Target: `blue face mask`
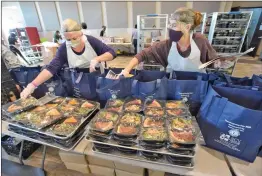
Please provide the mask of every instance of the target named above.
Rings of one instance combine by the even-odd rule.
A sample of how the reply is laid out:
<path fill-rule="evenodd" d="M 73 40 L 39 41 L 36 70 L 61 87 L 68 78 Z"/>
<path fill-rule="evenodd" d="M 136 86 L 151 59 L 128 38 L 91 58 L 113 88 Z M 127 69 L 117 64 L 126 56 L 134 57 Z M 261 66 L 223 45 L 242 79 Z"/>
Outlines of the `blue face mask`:
<path fill-rule="evenodd" d="M 178 42 L 181 38 L 183 35 L 184 34 L 180 31 L 176 31 L 172 29 L 169 29 L 169 36 L 170 40 L 174 42 Z"/>

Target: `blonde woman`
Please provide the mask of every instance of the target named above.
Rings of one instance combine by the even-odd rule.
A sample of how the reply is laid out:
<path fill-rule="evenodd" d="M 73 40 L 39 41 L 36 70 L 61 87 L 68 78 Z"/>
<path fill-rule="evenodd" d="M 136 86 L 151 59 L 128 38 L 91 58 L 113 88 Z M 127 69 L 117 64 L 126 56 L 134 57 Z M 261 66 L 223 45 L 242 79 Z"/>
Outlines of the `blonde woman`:
<path fill-rule="evenodd" d="M 37 87 L 49 79 L 60 70 L 63 65 L 66 64 L 71 68 L 89 68 L 91 72 L 95 71 L 95 68 L 100 62 L 109 61 L 116 57 L 115 51 L 99 40 L 93 37 L 88 35 L 84 35 L 81 29 L 81 25 L 75 21 L 71 19 L 66 19 L 61 26 L 61 30 L 66 40 L 58 49 L 55 57 L 45 69 L 30 83 L 27 86 L 21 93 L 21 98 L 25 98 L 32 94 Z"/>
<path fill-rule="evenodd" d="M 169 35 L 169 39 L 164 41 L 159 42 L 150 47 L 145 49 L 139 53 L 132 59 L 128 65 L 122 72 L 123 75 L 128 75 L 131 70 L 137 65 L 141 62 L 152 60 L 158 63 L 167 68 L 167 71 L 171 70 L 184 71 L 205 71 L 197 68 L 202 64 L 217 57 L 216 52 L 209 43 L 205 36 L 199 33 L 193 33 L 194 29 L 201 23 L 202 19 L 201 13 L 188 8 L 180 8 L 171 15 L 170 20 L 170 24 L 168 28 Z"/>

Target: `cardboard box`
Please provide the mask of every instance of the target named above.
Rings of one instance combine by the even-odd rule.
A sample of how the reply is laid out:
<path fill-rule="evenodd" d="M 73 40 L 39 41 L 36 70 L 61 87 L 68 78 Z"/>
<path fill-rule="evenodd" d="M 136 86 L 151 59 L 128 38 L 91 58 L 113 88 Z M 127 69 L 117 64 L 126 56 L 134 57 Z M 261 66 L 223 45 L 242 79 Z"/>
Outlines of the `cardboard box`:
<path fill-rule="evenodd" d="M 113 168 L 104 167 L 96 165 L 89 165 L 89 166 L 91 173 L 96 175 L 97 176 L 115 176 L 115 172 Z"/>
<path fill-rule="evenodd" d="M 73 163 L 78 164 L 88 164 L 87 159 L 86 161 L 85 155 L 77 153 L 70 152 L 66 151 L 59 150 L 59 155 L 62 161 L 65 162 Z"/>
<path fill-rule="evenodd" d="M 164 176 L 165 174 L 165 172 L 159 171 L 148 169 L 148 176 Z"/>
<path fill-rule="evenodd" d="M 132 173 L 120 170 L 117 169 L 115 170 L 116 176 L 142 176 L 145 174 L 140 174 Z"/>
<path fill-rule="evenodd" d="M 87 159 L 89 164 L 94 165 L 102 166 L 110 168 L 115 168 L 114 162 L 113 161 L 101 159 L 97 157 L 91 156 L 86 156 Z"/>
<path fill-rule="evenodd" d="M 87 164 L 79 164 L 67 162 L 64 162 L 65 165 L 67 169 L 77 171 L 82 173 L 89 174 L 90 172 L 89 168 Z"/>
<path fill-rule="evenodd" d="M 114 162 L 115 166 L 116 169 L 124 171 L 131 173 L 142 174 L 144 173 L 144 168 L 130 165 L 131 164 L 125 164 L 117 162 Z"/>

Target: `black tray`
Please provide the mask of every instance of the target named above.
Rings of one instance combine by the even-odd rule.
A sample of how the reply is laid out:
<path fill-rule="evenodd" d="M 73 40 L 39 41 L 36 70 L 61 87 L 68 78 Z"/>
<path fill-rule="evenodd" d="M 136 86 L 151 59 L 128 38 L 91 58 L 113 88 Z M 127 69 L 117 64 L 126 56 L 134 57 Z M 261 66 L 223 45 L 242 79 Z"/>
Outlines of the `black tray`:
<path fill-rule="evenodd" d="M 169 156 L 171 155 L 166 155 L 165 158 L 166 156 L 166 160 L 172 164 L 183 166 L 193 166 L 194 165 L 192 159 L 190 160 L 178 160 L 171 157 Z"/>
<path fill-rule="evenodd" d="M 94 143 L 93 149 L 94 151 L 97 150 L 104 153 L 110 153 L 114 151 L 114 148 L 113 147 L 101 144 Z"/>
<path fill-rule="evenodd" d="M 156 161 L 164 157 L 162 156 L 164 155 L 160 154 L 151 152 L 141 151 L 140 150 L 140 154 L 146 158 L 147 159 L 152 161 Z"/>
<path fill-rule="evenodd" d="M 120 152 L 120 153 L 128 155 L 136 155 L 138 151 L 136 150 L 124 148 L 118 147 L 115 148 Z"/>
<path fill-rule="evenodd" d="M 133 146 L 137 144 L 135 140 L 136 140 L 136 136 L 135 138 L 125 138 L 115 135 L 112 136 L 115 142 L 116 141 L 119 145 L 128 146 Z"/>

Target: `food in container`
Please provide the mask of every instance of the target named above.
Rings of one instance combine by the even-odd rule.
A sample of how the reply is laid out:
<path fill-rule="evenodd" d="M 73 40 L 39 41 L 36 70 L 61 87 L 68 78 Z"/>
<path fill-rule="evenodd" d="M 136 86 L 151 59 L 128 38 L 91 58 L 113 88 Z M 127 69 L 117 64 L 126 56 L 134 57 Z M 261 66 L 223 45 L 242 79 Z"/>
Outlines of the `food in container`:
<path fill-rule="evenodd" d="M 170 109 L 185 108 L 186 106 L 184 102 L 182 101 L 167 101 L 166 104 L 166 108 L 169 109 Z"/>
<path fill-rule="evenodd" d="M 164 128 L 143 128 L 142 133 L 142 140 L 149 141 L 165 141 L 167 137 L 167 136 L 166 132 Z"/>
<path fill-rule="evenodd" d="M 84 116 L 86 115 L 94 109 L 95 105 L 93 103 L 86 101 L 79 107 L 75 108 L 74 112 L 72 112 L 73 115 L 78 116 Z"/>
<path fill-rule="evenodd" d="M 162 108 L 162 106 L 161 102 L 160 102 L 156 100 L 154 100 L 146 102 L 146 107 L 155 108 Z"/>
<path fill-rule="evenodd" d="M 163 119 L 158 118 L 146 117 L 143 123 L 143 127 L 164 127 L 165 125 L 165 123 Z"/>
<path fill-rule="evenodd" d="M 51 102 L 53 103 L 61 103 L 67 98 L 61 97 L 60 97 L 56 98 L 56 99 Z"/>
<path fill-rule="evenodd" d="M 163 109 L 161 108 L 147 108 L 144 110 L 144 114 L 147 116 L 159 117 L 163 117 L 165 113 Z"/>
<path fill-rule="evenodd" d="M 12 105 L 8 107 L 7 111 L 10 112 L 15 112 L 15 111 L 23 109 L 23 107 L 15 104 L 12 104 Z"/>
<path fill-rule="evenodd" d="M 126 123 L 130 124 L 139 125 L 141 124 L 141 115 L 140 115 L 136 113 L 126 113 L 121 117 L 120 122 L 121 123 Z"/>
<path fill-rule="evenodd" d="M 15 121 L 20 122 L 24 124 L 29 123 L 29 120 L 31 116 L 36 115 L 38 114 L 27 112 L 22 112 L 21 114 L 17 114 L 14 118 Z"/>
<path fill-rule="evenodd" d="M 171 120 L 171 128 L 174 129 L 181 129 L 179 130 L 186 129 L 191 129 L 193 128 L 192 121 L 191 119 L 187 119 L 180 117 L 178 117 Z"/>
<path fill-rule="evenodd" d="M 125 105 L 124 110 L 124 111 L 129 112 L 140 112 L 142 110 L 141 105 L 131 104 L 129 105 Z"/>
<path fill-rule="evenodd" d="M 122 111 L 122 106 L 118 106 L 120 107 L 110 107 L 106 108 L 107 110 L 119 113 L 123 112 Z"/>
<path fill-rule="evenodd" d="M 175 142 L 180 143 L 187 143 L 191 144 L 195 143 L 195 139 L 196 137 L 192 129 L 186 129 L 180 130 L 174 129 L 170 129 L 169 132 L 169 138 L 171 139 L 169 139 L 171 143 Z"/>
<path fill-rule="evenodd" d="M 123 106 L 124 102 L 123 100 L 119 99 L 110 99 L 112 100 L 108 100 L 107 105 L 107 107 L 116 107 Z"/>
<path fill-rule="evenodd" d="M 71 105 L 76 106 L 80 104 L 80 103 L 77 99 L 73 98 L 68 100 L 68 104 Z"/>
<path fill-rule="evenodd" d="M 113 121 L 104 119 L 96 119 L 93 123 L 92 128 L 93 130 L 97 130 L 102 132 L 106 132 L 114 128 L 114 124 Z"/>
<path fill-rule="evenodd" d="M 142 100 L 140 99 L 132 99 L 128 101 L 124 104 L 127 105 L 142 105 Z"/>
<path fill-rule="evenodd" d="M 33 98 L 35 97 L 31 97 L 26 99 L 21 99 L 19 100 L 22 107 L 25 107 L 37 104 L 37 99 Z"/>
<path fill-rule="evenodd" d="M 188 111 L 185 109 L 169 109 L 167 110 L 166 111 L 168 116 L 183 116 L 188 115 Z"/>
<path fill-rule="evenodd" d="M 62 112 L 67 113 L 72 113 L 76 108 L 76 107 L 69 104 L 63 104 L 59 106 L 59 108 Z"/>
<path fill-rule="evenodd" d="M 108 111 L 106 110 L 100 110 L 96 117 L 96 118 L 108 120 L 113 121 L 115 121 L 113 122 L 117 121 L 117 120 L 119 116 L 117 113 Z"/>
<path fill-rule="evenodd" d="M 118 135 L 130 136 L 137 135 L 138 131 L 138 128 L 135 126 L 128 124 L 121 124 L 121 123 L 117 125 L 116 128 L 115 132 L 114 133 Z"/>
<path fill-rule="evenodd" d="M 72 133 L 80 123 L 81 121 L 80 119 L 73 116 L 66 118 L 62 123 L 61 123 L 54 126 L 51 130 L 51 132 L 57 135 L 67 136 L 68 135 Z"/>
<path fill-rule="evenodd" d="M 30 123 L 32 127 L 39 129 L 43 128 L 54 123 L 63 117 L 63 114 L 61 113 L 56 109 L 52 109 L 50 110 L 45 114 L 39 114 L 39 113 L 30 117 Z"/>

